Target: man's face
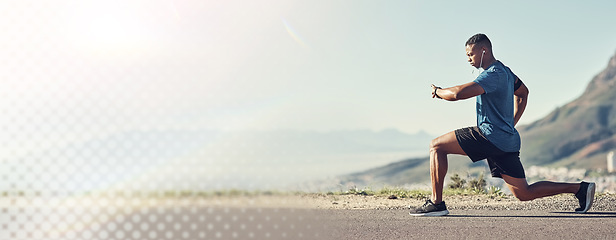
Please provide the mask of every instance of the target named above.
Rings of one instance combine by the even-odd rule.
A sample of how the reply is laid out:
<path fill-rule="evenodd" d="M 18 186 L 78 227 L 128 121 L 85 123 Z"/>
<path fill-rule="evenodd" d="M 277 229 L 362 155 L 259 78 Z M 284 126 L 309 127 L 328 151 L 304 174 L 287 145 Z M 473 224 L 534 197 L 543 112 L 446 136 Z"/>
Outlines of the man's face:
<path fill-rule="evenodd" d="M 474 67 L 476 68 L 480 68 L 481 67 L 480 64 L 482 52 L 482 48 L 476 45 L 476 44 L 466 45 L 466 54 L 468 58 L 468 62 Z"/>

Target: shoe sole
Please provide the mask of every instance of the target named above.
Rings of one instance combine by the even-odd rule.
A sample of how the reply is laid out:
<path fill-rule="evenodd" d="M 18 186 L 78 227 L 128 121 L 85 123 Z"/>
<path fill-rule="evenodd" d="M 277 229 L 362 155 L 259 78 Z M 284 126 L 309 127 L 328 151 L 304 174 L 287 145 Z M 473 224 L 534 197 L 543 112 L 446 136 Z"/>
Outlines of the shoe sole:
<path fill-rule="evenodd" d="M 439 211 L 424 213 L 408 213 L 412 216 L 442 216 L 450 214 L 448 210 L 442 210 L 444 211 Z"/>
<path fill-rule="evenodd" d="M 586 205 L 584 209 L 579 211 L 576 211 L 576 213 L 586 213 L 592 206 L 594 199 L 595 190 L 596 186 L 595 183 L 589 183 L 587 190 L 586 197 Z"/>

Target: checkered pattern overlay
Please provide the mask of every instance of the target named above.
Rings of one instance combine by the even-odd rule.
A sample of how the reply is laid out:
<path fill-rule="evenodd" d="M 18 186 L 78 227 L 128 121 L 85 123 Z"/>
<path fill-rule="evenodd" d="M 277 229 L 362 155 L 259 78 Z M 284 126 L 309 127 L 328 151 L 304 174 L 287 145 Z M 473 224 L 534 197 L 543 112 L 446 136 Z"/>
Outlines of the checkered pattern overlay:
<path fill-rule="evenodd" d="M 145 197 L 112 195 L 99 195 L 97 196 L 60 198 L 44 197 L 9 197 L 2 209 L 2 225 L 0 233 L 0 239 L 323 239 L 326 235 L 325 227 L 318 221 L 319 216 L 309 210 L 264 208 L 226 208 L 209 206 L 206 199 L 186 197 L 177 198 L 149 196 Z"/>
<path fill-rule="evenodd" d="M 0 28 L 3 32 L 0 49 L 0 239 L 315 239 L 321 236 L 318 218 L 308 210 L 264 208 L 248 205 L 244 207 L 227 207 L 213 204 L 206 191 L 231 187 L 240 167 L 227 162 L 226 157 L 234 155 L 235 147 L 213 143 L 215 139 L 199 124 L 206 119 L 213 100 L 212 79 L 203 79 L 199 73 L 209 70 L 194 52 L 178 52 L 176 45 L 184 44 L 165 36 L 172 27 L 162 24 L 158 33 L 153 29 L 137 38 L 133 34 L 140 28 L 129 28 L 125 31 L 98 32 L 103 25 L 121 16 L 113 15 L 87 18 L 94 21 L 86 24 L 77 17 L 98 14 L 96 6 L 84 7 L 82 1 L 26 1 L 0 1 Z M 166 16 L 155 16 L 156 10 L 151 15 L 138 17 L 155 22 Z M 116 38 L 106 38 L 115 34 Z"/>

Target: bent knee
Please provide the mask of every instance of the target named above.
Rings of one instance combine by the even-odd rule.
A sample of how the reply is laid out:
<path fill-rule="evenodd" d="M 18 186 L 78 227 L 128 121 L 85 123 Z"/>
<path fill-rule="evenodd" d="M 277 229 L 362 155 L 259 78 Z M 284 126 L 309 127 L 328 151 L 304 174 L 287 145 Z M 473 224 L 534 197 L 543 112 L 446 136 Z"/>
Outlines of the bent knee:
<path fill-rule="evenodd" d="M 520 201 L 529 201 L 534 200 L 534 198 L 526 196 L 516 196 L 516 198 Z"/>
<path fill-rule="evenodd" d="M 438 138 L 434 138 L 430 143 L 430 151 L 437 151 L 441 149 L 442 149 L 443 144 L 441 140 Z"/>
<path fill-rule="evenodd" d="M 514 191 L 513 194 L 518 200 L 523 201 L 530 201 L 535 199 L 531 194 L 526 191 L 520 190 L 518 191 Z"/>
<path fill-rule="evenodd" d="M 444 153 L 448 154 L 453 153 L 461 153 L 462 151 L 454 134 L 455 133 L 451 132 L 449 133 L 441 136 L 434 139 L 430 142 L 430 152 L 440 153 Z"/>

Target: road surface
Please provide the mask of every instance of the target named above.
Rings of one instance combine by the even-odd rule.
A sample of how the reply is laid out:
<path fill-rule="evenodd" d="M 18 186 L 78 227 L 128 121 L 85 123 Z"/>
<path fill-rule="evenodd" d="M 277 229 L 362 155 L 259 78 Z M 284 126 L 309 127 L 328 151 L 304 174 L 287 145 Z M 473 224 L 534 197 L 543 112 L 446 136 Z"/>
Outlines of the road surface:
<path fill-rule="evenodd" d="M 332 238 L 337 239 L 483 239 L 494 238 L 517 239 L 605 239 L 616 238 L 616 212 L 592 212 L 585 214 L 577 214 L 569 212 L 523 211 L 519 210 L 508 211 L 504 210 L 497 211 L 483 210 L 452 210 L 450 215 L 443 217 L 411 217 L 406 211 L 396 210 L 341 210 L 333 211 L 329 210 L 325 215 L 328 222 L 332 222 Z"/>
<path fill-rule="evenodd" d="M 73 201 L 43 202 L 29 206 L 16 203 L 2 207 L 0 218 L 0 239 L 171 239 L 176 240 L 187 239 L 483 239 L 494 238 L 519 239 L 616 239 L 616 211 L 592 211 L 586 214 L 545 210 L 464 210 L 452 209 L 450 215 L 442 217 L 412 217 L 403 209 L 343 209 L 283 208 L 248 206 L 213 206 L 200 202 L 188 202 L 172 201 L 162 204 L 152 201 L 126 201 L 111 202 L 105 201 L 85 202 L 75 205 Z"/>

